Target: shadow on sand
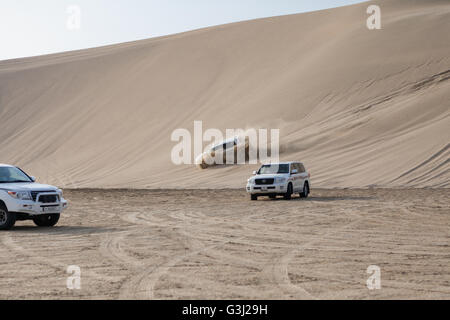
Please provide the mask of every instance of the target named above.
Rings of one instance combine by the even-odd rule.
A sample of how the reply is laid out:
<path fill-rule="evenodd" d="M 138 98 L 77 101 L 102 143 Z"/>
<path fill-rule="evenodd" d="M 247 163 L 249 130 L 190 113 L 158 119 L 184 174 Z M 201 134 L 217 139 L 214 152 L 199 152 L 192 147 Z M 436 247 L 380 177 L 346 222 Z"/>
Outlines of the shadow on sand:
<path fill-rule="evenodd" d="M 8 232 L 23 232 L 35 234 L 61 234 L 74 235 L 93 234 L 111 232 L 118 231 L 113 228 L 95 227 L 75 226 L 66 226 L 44 227 L 40 227 L 29 225 L 24 226 L 22 225 L 16 225 Z"/>
<path fill-rule="evenodd" d="M 328 196 L 314 197 L 302 198 L 294 196 L 290 201 L 296 201 L 317 202 L 325 202 L 346 201 L 362 201 L 373 200 L 377 198 L 375 197 L 368 197 L 346 196 L 332 196 L 326 197 Z M 280 197 L 275 198 L 277 199 L 272 199 L 263 196 L 260 200 L 275 201 L 288 201 Z"/>

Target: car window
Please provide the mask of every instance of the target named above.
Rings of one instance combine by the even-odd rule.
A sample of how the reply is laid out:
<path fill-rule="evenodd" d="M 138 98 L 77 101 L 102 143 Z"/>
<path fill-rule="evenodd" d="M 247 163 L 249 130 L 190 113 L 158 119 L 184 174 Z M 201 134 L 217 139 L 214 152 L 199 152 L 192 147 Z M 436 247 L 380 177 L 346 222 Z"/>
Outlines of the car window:
<path fill-rule="evenodd" d="M 0 183 L 24 182 L 31 182 L 30 178 L 24 173 L 19 169 L 14 167 L 0 167 Z"/>
<path fill-rule="evenodd" d="M 291 163 L 291 173 L 292 173 L 294 169 L 299 170 L 298 165 L 297 163 L 293 163 L 292 165 Z"/>
<path fill-rule="evenodd" d="M 268 165 L 263 165 L 258 172 L 258 174 L 285 174 L 289 173 L 289 165 L 287 164 L 272 164 Z"/>
<path fill-rule="evenodd" d="M 299 164 L 299 169 L 300 167 L 299 172 L 301 173 L 305 173 L 306 171 L 306 170 L 303 164 Z"/>

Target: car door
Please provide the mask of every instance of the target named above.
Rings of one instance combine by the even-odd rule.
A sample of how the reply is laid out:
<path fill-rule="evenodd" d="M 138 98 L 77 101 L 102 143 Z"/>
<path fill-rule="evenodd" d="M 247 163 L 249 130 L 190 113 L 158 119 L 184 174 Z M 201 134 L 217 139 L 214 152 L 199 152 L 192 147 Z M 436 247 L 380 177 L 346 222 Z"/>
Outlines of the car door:
<path fill-rule="evenodd" d="M 298 192 L 303 185 L 301 183 L 301 177 L 299 171 L 299 165 L 298 163 L 295 163 L 291 164 L 291 177 L 293 185 L 294 192 Z"/>
<path fill-rule="evenodd" d="M 300 163 L 299 166 L 299 177 L 300 175 L 299 184 L 299 191 L 303 191 L 304 184 L 308 177 L 308 173 L 307 173 L 305 168 L 303 164 Z"/>

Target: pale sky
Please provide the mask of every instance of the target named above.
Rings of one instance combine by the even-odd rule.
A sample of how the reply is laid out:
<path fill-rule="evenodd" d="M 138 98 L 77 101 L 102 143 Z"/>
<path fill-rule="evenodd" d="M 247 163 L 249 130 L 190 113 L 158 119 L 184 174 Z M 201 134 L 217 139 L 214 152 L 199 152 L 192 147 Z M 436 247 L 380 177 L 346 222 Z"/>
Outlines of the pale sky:
<path fill-rule="evenodd" d="M 363 2 L 362 0 L 0 0 L 0 60 L 31 56 L 95 47 L 171 34 L 210 26 L 264 17 L 284 15 L 317 10 Z M 80 8 L 80 15 L 77 15 L 76 8 Z M 75 6 L 75 12 L 68 9 Z"/>

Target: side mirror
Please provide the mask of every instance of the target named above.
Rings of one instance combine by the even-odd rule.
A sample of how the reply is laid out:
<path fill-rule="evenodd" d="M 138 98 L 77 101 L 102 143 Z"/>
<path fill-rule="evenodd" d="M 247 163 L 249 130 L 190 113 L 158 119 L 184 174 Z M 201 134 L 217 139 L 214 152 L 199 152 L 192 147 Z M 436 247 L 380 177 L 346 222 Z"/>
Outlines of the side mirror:
<path fill-rule="evenodd" d="M 30 177 L 32 181 L 32 182 L 36 182 L 36 177 L 32 176 Z"/>
<path fill-rule="evenodd" d="M 292 174 L 297 174 L 298 173 L 298 169 L 293 169 L 291 173 Z"/>
<path fill-rule="evenodd" d="M 257 171 L 253 171 L 253 175 L 257 175 Z"/>

